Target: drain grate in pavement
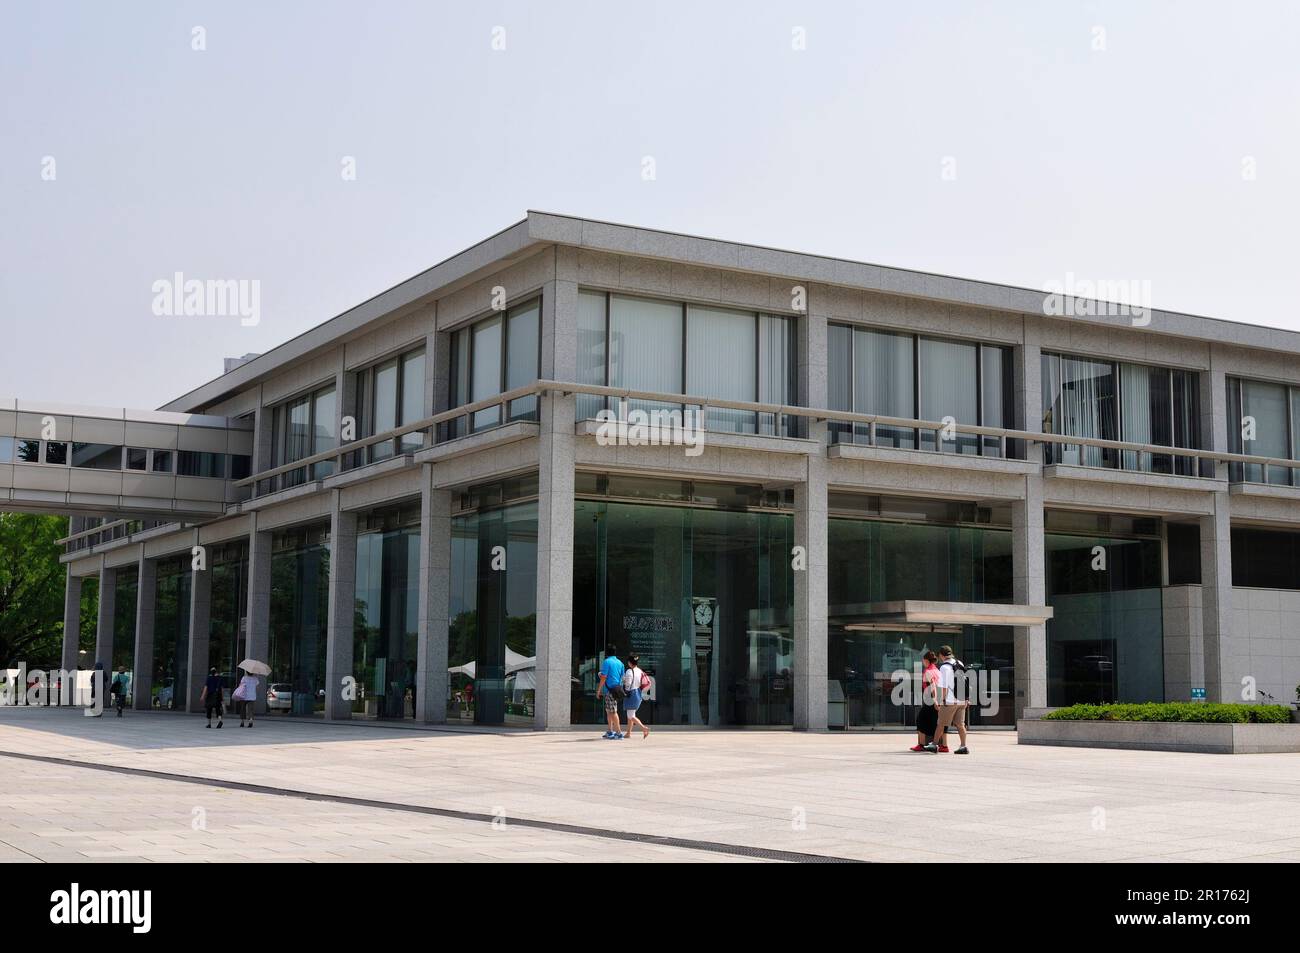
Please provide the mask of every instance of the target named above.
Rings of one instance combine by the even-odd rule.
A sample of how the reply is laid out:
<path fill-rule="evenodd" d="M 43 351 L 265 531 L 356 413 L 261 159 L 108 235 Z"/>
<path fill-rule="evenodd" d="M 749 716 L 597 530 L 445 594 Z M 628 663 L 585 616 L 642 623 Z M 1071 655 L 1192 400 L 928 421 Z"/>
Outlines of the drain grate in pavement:
<path fill-rule="evenodd" d="M 500 822 L 497 815 L 366 798 L 305 791 L 137 768 L 0 750 L 0 756 L 56 765 L 80 768 L 135 777 L 144 777 L 267 795 L 435 816 L 484 823 Z M 758 859 L 795 863 L 860 863 L 853 859 L 826 855 L 598 828 L 536 819 L 508 817 L 507 823 L 512 826 L 615 840 Z"/>

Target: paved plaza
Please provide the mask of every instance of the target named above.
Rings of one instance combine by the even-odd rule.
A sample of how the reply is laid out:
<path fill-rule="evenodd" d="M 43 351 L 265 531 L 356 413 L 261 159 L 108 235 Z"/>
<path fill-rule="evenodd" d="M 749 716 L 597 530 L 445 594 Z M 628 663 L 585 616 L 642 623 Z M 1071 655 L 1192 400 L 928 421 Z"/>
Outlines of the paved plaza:
<path fill-rule="evenodd" d="M 604 741 L 599 729 L 552 732 L 431 730 L 302 722 L 267 715 L 252 729 L 205 730 L 198 715 L 136 712 L 92 720 L 72 710 L 0 708 L 0 861 L 583 861 L 613 853 L 627 861 L 704 861 L 843 859 L 870 861 L 1300 861 L 1300 755 L 1233 756 L 1016 746 L 1014 732 L 973 733 L 971 757 L 912 754 L 903 734 L 802 734 L 786 731 L 658 731 L 648 740 Z"/>

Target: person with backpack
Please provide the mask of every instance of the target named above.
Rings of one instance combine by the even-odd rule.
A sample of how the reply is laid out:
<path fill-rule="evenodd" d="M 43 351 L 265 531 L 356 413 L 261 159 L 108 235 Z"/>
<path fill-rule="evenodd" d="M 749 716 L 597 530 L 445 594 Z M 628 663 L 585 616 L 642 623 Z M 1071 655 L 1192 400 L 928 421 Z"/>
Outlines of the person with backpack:
<path fill-rule="evenodd" d="M 611 651 L 602 664 L 597 691 L 597 699 L 604 697 L 604 704 L 607 722 L 607 732 L 603 735 L 604 739 L 620 739 L 624 737 L 621 730 L 619 711 L 619 704 L 624 698 L 623 679 L 625 667 L 615 652 Z"/>
<path fill-rule="evenodd" d="M 111 686 L 111 691 L 114 701 L 117 717 L 123 717 L 124 710 L 129 680 L 124 666 L 119 666 L 118 672 L 114 675 Z"/>
<path fill-rule="evenodd" d="M 958 673 L 965 674 L 966 666 L 954 656 L 952 647 L 945 645 L 940 648 L 939 681 L 940 702 L 937 731 L 933 740 L 925 749 L 937 753 L 948 753 L 949 749 L 945 742 L 948 729 L 955 726 L 959 734 L 960 746 L 954 753 L 962 755 L 970 754 L 967 746 L 966 709 L 967 701 L 963 698 L 959 698 L 955 690 Z"/>
<path fill-rule="evenodd" d="M 639 724 L 644 739 L 648 737 L 650 730 L 637 716 L 644 692 L 650 688 L 650 678 L 639 666 L 639 657 L 633 653 L 628 658 L 622 681 L 625 694 L 624 707 L 627 719 L 627 731 L 625 737 L 630 737 L 634 726 Z"/>

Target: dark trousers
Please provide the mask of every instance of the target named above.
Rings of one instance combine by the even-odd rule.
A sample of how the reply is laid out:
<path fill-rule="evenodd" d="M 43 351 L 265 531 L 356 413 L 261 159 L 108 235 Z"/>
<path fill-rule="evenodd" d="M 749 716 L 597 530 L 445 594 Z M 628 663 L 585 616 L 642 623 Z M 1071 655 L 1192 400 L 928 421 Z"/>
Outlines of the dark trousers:
<path fill-rule="evenodd" d="M 114 705 L 119 716 L 121 716 L 125 706 L 125 693 L 118 692 L 114 694 Z"/>

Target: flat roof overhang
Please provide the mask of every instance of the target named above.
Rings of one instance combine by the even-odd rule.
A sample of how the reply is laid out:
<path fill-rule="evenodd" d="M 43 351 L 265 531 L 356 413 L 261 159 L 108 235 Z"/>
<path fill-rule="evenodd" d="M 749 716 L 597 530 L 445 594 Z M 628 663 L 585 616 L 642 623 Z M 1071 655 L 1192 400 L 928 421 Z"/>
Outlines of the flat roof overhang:
<path fill-rule="evenodd" d="M 1029 627 L 1043 624 L 1053 617 L 1053 608 L 1046 606 L 913 600 L 901 600 L 843 607 L 848 611 L 842 613 L 862 620 L 844 625 L 845 630 L 876 631 L 890 624 L 902 626 L 936 626 L 991 625 Z"/>

